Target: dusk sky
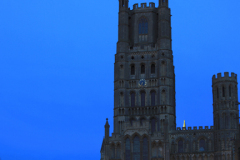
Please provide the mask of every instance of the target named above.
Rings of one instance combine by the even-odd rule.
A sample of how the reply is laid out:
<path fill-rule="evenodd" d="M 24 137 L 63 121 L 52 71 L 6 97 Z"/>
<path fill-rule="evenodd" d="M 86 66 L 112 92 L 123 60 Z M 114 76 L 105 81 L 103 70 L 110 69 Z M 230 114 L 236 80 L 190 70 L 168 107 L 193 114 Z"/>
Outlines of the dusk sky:
<path fill-rule="evenodd" d="M 4 0 L 0 0 L 0 156 L 1 160 L 100 160 L 100 150 L 104 134 L 104 125 L 107 117 L 109 119 L 111 134 L 113 129 L 113 99 L 114 57 L 118 35 L 118 0 Z M 240 43 L 240 0 L 234 0 L 228 1 L 224 0 L 169 0 L 172 17 L 172 39 L 175 71 L 176 77 L 176 94 L 177 126 L 181 128 L 185 119 L 187 126 L 213 126 L 212 90 L 211 85 L 212 76 L 220 72 L 235 72 L 240 78 L 240 53 L 239 49 Z M 129 4 L 132 9 L 133 3 L 154 2 L 158 5 L 158 0 L 130 0 Z"/>

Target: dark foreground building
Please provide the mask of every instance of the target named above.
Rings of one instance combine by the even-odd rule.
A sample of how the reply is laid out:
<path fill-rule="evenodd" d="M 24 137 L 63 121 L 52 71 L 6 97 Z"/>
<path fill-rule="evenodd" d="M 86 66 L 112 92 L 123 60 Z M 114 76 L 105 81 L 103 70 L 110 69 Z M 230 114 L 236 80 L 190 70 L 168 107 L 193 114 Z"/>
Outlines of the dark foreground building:
<path fill-rule="evenodd" d="M 132 10 L 129 9 L 128 0 L 119 0 L 119 18 L 117 52 L 115 55 L 114 80 L 114 131 L 111 137 L 109 135 L 109 125 L 106 121 L 105 128 L 105 137 L 102 144 L 101 151 L 101 160 L 234 160 L 238 158 L 238 154 L 239 112 L 237 102 L 238 102 L 237 81 L 237 75 L 233 73 L 230 74 L 225 72 L 223 77 L 220 73 L 212 77 L 213 107 L 214 126 L 209 127 L 207 126 L 176 128 L 175 86 L 175 77 L 173 59 L 171 32 L 171 17 L 170 10 L 168 6 L 168 0 L 159 0 L 159 5 L 157 8 L 154 3 L 142 3 L 141 6 L 135 4 Z"/>

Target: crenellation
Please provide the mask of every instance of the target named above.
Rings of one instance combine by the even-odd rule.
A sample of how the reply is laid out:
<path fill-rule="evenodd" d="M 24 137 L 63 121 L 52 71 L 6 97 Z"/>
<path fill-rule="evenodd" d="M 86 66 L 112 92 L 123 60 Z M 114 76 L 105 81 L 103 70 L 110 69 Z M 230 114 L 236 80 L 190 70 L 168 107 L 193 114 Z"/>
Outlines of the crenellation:
<path fill-rule="evenodd" d="M 148 3 L 141 3 L 139 8 L 139 4 L 137 3 L 136 2 L 133 6 L 133 10 L 137 9 L 150 8 L 155 8 L 155 3 L 154 2 L 150 2 L 148 7 L 147 4 Z"/>
<path fill-rule="evenodd" d="M 192 127 L 184 127 L 180 128 L 182 127 L 177 127 L 177 129 L 175 130 L 182 131 L 191 131 L 191 129 L 192 131 L 198 130 L 213 130 L 214 129 L 213 126 L 209 126 L 211 127 L 207 126 L 203 127 L 204 126 L 198 126 L 200 127 L 194 126 L 193 129 L 194 130 L 192 130 Z"/>
<path fill-rule="evenodd" d="M 229 76 L 229 72 L 224 72 L 224 76 L 222 76 L 222 73 L 217 73 L 217 77 L 216 79 L 216 75 L 213 75 L 212 79 L 212 83 L 214 84 L 220 82 L 229 81 L 233 81 L 237 82 L 237 75 L 235 73 L 231 72 L 231 76 Z"/>

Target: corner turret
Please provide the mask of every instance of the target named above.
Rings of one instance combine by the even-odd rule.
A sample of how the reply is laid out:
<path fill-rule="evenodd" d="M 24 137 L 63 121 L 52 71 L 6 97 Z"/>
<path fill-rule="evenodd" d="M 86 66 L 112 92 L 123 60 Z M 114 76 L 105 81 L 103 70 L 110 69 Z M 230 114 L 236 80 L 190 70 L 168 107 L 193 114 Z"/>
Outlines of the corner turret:
<path fill-rule="evenodd" d="M 105 127 L 104 125 L 105 129 L 105 144 L 108 144 L 109 142 L 109 130 L 110 126 L 108 122 L 108 117 L 106 120 Z"/>

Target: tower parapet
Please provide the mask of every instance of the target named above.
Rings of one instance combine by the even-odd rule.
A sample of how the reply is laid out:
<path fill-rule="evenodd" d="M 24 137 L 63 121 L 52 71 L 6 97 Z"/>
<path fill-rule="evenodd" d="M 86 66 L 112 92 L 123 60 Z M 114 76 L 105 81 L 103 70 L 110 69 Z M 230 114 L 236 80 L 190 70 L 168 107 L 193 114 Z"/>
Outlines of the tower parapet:
<path fill-rule="evenodd" d="M 218 73 L 216 78 L 216 75 L 213 75 L 212 80 L 213 86 L 215 83 L 222 82 L 231 81 L 235 81 L 237 84 L 237 74 L 236 74 L 232 72 L 231 71 L 231 75 L 229 77 L 229 72 L 224 72 L 224 76 L 223 77 L 221 73 Z"/>
<path fill-rule="evenodd" d="M 137 3 L 133 5 L 133 10 L 137 9 L 148 8 L 155 8 L 155 3 L 151 2 L 150 2 L 148 7 L 147 4 L 148 3 L 141 3 L 140 8 L 138 3 Z"/>

